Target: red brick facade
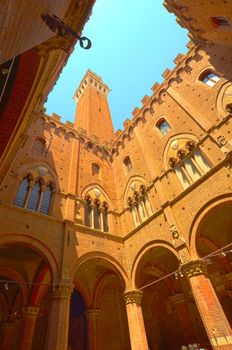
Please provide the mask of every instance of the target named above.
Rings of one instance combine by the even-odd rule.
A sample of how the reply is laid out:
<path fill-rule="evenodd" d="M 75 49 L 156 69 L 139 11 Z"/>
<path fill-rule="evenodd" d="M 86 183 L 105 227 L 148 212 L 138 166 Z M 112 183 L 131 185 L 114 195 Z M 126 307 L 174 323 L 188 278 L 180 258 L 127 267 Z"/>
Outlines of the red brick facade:
<path fill-rule="evenodd" d="M 61 123 L 59 116 L 40 113 L 29 129 L 0 186 L 0 316 L 2 349 L 21 350 L 131 350 L 175 350 L 186 344 L 199 343 L 208 349 L 232 349 L 232 254 L 231 211 L 232 195 L 232 145 L 231 68 L 232 56 L 230 47 L 212 46 L 204 49 L 190 42 L 188 54 L 175 58 L 176 68 L 163 72 L 164 82 L 152 86 L 153 95 L 143 97 L 141 108 L 134 108 L 132 119 L 124 122 L 124 130 L 114 133 L 107 100 L 108 87 L 95 73 L 88 71 L 76 91 L 77 109 L 74 123 Z M 216 64 L 212 66 L 212 56 Z"/>

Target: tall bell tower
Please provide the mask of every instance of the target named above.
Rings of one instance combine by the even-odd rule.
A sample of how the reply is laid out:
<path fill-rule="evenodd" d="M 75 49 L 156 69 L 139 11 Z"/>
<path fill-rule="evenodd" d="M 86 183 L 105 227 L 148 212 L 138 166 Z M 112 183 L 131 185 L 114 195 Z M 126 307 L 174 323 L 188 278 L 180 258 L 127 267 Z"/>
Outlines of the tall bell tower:
<path fill-rule="evenodd" d="M 74 98 L 77 103 L 75 118 L 75 128 L 81 128 L 87 131 L 87 137 L 97 137 L 100 143 L 109 142 L 114 139 L 114 131 L 109 107 L 107 99 L 107 95 L 110 90 L 108 86 L 103 82 L 101 77 L 97 76 L 95 73 L 88 69 L 79 86 L 74 95 Z"/>

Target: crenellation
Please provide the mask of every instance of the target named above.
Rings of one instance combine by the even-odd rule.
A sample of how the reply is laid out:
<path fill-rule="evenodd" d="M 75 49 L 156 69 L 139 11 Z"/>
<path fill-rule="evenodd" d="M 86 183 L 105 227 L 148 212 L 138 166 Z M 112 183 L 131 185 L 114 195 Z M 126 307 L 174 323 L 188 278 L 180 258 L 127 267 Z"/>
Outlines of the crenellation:
<path fill-rule="evenodd" d="M 164 5 L 181 18 L 193 37 L 187 54 L 179 54 L 174 61 L 176 65 L 172 70 L 166 69 L 162 84 L 153 84 L 151 96 L 144 95 L 141 107 L 135 107 L 131 119 L 124 120 L 124 128 L 114 133 L 107 98 L 108 88 L 100 76 L 88 70 L 74 95 L 78 103 L 74 123 L 62 122 L 58 114 L 46 115 L 44 108 L 38 115 L 33 111 L 33 120 L 25 135 L 21 135 L 19 148 L 10 150 L 11 164 L 6 169 L 0 185 L 0 265 L 2 284 L 0 288 L 0 344 L 5 349 L 50 349 L 119 349 L 145 350 L 149 349 L 172 350 L 180 349 L 185 344 L 200 343 L 201 347 L 214 350 L 230 349 L 232 345 L 231 291 L 232 261 L 231 251 L 232 157 L 232 78 L 231 67 L 232 57 L 230 45 L 223 45 L 224 40 L 230 42 L 231 33 L 227 32 L 227 17 L 219 16 L 227 7 L 229 16 L 231 10 L 228 2 L 213 1 L 167 0 Z M 71 1 L 68 10 L 76 19 L 83 5 Z M 56 34 L 54 39 L 56 47 L 69 40 Z M 61 50 L 52 49 L 58 64 Z M 212 29 L 212 16 L 216 16 Z M 211 39 L 214 46 L 208 47 Z M 50 79 L 48 70 L 46 79 Z"/>

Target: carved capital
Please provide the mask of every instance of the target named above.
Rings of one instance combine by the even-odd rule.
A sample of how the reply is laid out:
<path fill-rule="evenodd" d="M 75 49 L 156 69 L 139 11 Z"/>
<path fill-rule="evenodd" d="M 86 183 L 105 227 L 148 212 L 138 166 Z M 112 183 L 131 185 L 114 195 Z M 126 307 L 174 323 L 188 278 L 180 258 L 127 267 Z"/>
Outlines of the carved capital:
<path fill-rule="evenodd" d="M 5 322 L 1 323 L 0 329 L 3 329 L 1 330 L 7 332 L 10 331 L 14 331 L 18 324 L 16 321 L 11 322 L 9 321 L 10 322 Z"/>
<path fill-rule="evenodd" d="M 124 294 L 124 298 L 126 306 L 128 304 L 134 304 L 134 303 L 138 305 L 139 307 L 141 304 L 143 293 L 143 291 L 139 290 L 133 290 L 129 291 L 126 291 Z"/>
<path fill-rule="evenodd" d="M 204 274 L 205 276 L 207 273 L 207 266 L 205 261 L 201 260 L 197 260 L 193 261 L 190 261 L 180 266 L 180 273 L 181 273 L 183 277 L 189 278 L 200 275 Z"/>
<path fill-rule="evenodd" d="M 101 309 L 90 309 L 86 311 L 85 312 L 85 313 L 87 320 L 93 319 L 97 319 L 99 318 L 100 310 Z"/>
<path fill-rule="evenodd" d="M 41 308 L 37 306 L 26 306 L 28 307 L 24 307 L 22 310 L 23 315 L 28 316 L 38 316 L 40 314 L 41 310 Z"/>
<path fill-rule="evenodd" d="M 70 298 L 73 290 L 73 286 L 74 285 L 66 283 L 68 284 L 60 283 L 62 284 L 58 284 L 53 287 L 53 297 L 54 299 L 61 298 Z"/>

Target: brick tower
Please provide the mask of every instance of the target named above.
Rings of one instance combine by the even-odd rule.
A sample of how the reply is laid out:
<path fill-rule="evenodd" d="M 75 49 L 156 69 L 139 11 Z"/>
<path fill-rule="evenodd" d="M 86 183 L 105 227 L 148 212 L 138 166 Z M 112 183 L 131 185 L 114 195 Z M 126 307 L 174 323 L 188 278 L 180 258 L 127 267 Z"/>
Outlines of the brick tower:
<path fill-rule="evenodd" d="M 108 86 L 103 83 L 102 79 L 90 70 L 88 70 L 85 75 L 80 84 L 74 95 L 74 98 L 77 103 L 77 107 L 75 117 L 75 128 L 81 128 L 86 130 L 88 137 L 92 138 L 96 138 L 100 143 L 104 143 L 105 141 L 114 140 L 114 131 L 109 107 L 107 99 L 107 95 L 110 90 Z"/>

